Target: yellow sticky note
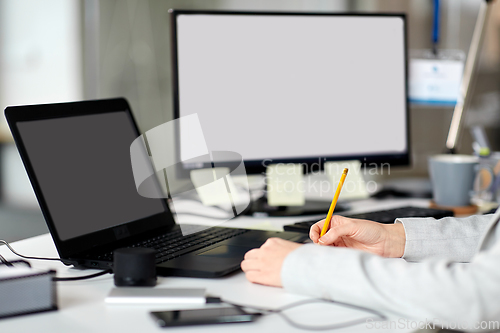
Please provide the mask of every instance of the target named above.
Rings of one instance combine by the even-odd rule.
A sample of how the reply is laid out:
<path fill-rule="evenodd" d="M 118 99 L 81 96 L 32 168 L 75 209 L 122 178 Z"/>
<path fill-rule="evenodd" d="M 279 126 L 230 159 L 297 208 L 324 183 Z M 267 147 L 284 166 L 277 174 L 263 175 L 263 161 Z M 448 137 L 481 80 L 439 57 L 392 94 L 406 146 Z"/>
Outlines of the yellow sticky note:
<path fill-rule="evenodd" d="M 349 171 L 340 194 L 339 200 L 361 199 L 368 198 L 369 194 L 366 188 L 366 183 L 362 173 L 360 160 L 352 160 L 350 161 L 329 162 L 325 163 L 325 170 L 334 188 L 336 188 L 338 184 L 344 168 L 348 168 Z"/>
<path fill-rule="evenodd" d="M 272 206 L 301 206 L 305 204 L 305 196 L 303 174 L 303 165 L 299 164 L 279 164 L 269 165 L 266 170 L 267 196 L 268 204 Z"/>
<path fill-rule="evenodd" d="M 238 193 L 229 175 L 229 168 L 211 168 L 195 170 L 191 170 L 190 177 L 195 188 L 203 204 L 207 206 L 219 205 L 232 207 L 233 203 L 238 201 Z"/>

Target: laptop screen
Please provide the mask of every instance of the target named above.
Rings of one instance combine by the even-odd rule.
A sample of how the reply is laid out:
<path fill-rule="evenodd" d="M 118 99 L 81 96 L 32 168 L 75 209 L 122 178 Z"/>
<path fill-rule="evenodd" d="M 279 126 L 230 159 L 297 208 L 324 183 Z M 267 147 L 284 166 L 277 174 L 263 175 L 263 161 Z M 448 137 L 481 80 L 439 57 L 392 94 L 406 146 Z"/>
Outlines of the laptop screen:
<path fill-rule="evenodd" d="M 59 238 L 63 241 L 154 215 L 165 211 L 165 207 L 160 200 L 145 198 L 139 195 L 136 189 L 130 159 L 130 145 L 137 136 L 132 120 L 126 111 L 27 121 L 19 121 L 17 126 L 22 138 L 41 191 L 46 203 Z"/>

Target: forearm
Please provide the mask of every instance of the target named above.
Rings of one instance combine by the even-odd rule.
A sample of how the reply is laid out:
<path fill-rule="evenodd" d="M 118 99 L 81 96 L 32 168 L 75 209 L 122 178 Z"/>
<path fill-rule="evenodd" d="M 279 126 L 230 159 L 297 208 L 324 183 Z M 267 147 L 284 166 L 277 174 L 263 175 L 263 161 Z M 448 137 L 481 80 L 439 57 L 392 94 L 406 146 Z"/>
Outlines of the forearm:
<path fill-rule="evenodd" d="M 402 258 L 404 254 L 405 250 L 406 240 L 406 236 L 405 229 L 402 223 L 395 223 L 393 224 L 384 224 L 383 226 L 386 231 L 387 238 L 384 244 L 384 250 L 382 254 L 383 257 L 394 258 Z"/>
<path fill-rule="evenodd" d="M 445 218 L 437 220 L 430 218 L 404 218 L 396 220 L 396 223 L 400 222 L 404 225 L 406 239 L 403 258 L 409 261 L 420 261 L 427 258 L 444 258 L 459 262 L 469 262 L 476 253 L 478 244 L 488 225 L 491 215 L 477 215 L 464 218 Z"/>
<path fill-rule="evenodd" d="M 491 269 L 491 260 L 470 264 L 451 264 L 446 261 L 418 263 L 409 263 L 401 259 L 390 259 L 351 249 L 327 247 L 314 245 L 305 245 L 291 253 L 285 260 L 281 273 L 282 282 L 285 289 L 291 292 L 350 303 L 384 311 L 389 311 L 405 318 L 419 320 L 433 320 L 474 323 L 480 320 L 498 320 L 500 312 L 500 289 L 497 282 L 500 278 L 499 269 Z"/>

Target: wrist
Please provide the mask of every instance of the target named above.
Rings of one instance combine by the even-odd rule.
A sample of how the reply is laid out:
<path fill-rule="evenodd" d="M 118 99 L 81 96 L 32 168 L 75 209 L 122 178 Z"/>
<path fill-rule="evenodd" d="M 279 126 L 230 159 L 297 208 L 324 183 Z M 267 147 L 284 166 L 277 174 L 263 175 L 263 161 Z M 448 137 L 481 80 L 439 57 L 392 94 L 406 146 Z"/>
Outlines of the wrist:
<path fill-rule="evenodd" d="M 404 227 L 402 223 L 394 223 L 396 224 L 385 225 L 386 229 L 388 233 L 388 238 L 386 244 L 388 244 L 388 248 L 386 257 L 400 258 L 404 255 L 406 240 L 406 235 Z"/>

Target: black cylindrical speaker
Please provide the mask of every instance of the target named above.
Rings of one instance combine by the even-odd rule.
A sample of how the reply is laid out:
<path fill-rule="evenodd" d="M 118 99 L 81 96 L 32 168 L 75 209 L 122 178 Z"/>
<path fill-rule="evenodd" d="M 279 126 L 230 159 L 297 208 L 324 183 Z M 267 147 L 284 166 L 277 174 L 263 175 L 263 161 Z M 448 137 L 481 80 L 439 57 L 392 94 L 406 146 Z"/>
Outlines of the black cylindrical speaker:
<path fill-rule="evenodd" d="M 114 251 L 114 264 L 113 268 L 114 274 L 114 281 L 116 286 L 156 286 L 156 279 L 155 250 L 148 248 L 122 248 Z"/>

